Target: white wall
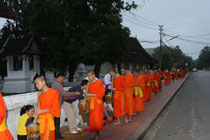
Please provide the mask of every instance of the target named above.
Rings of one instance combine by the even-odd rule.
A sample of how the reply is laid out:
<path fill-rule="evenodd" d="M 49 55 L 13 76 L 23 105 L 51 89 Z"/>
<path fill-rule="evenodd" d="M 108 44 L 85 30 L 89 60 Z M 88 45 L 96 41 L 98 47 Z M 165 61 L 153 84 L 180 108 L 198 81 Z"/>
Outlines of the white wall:
<path fill-rule="evenodd" d="M 35 105 L 37 101 L 37 92 L 33 92 L 29 93 L 16 95 L 7 96 L 3 97 L 6 105 L 7 112 L 7 116 L 6 120 L 7 126 L 12 135 L 14 139 L 15 140 L 17 140 L 16 131 L 17 133 L 17 127 L 18 121 L 20 117 L 20 109 L 25 105 L 31 104 L 35 106 Z M 63 107 L 61 110 L 61 126 L 65 125 L 64 124 L 64 121 L 66 117 L 65 113 L 64 112 Z"/>

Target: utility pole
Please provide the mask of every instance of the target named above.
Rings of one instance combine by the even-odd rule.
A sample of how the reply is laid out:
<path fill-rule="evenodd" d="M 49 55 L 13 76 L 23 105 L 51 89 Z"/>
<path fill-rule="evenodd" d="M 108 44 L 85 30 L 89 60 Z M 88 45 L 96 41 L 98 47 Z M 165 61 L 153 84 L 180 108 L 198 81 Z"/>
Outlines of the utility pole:
<path fill-rule="evenodd" d="M 162 45 L 162 41 L 163 33 L 163 26 L 165 25 L 161 25 L 159 26 L 160 30 L 159 28 L 160 34 L 159 32 L 160 36 L 160 44 L 159 55 L 160 53 L 159 58 L 159 64 L 161 70 L 161 61 L 162 55 L 161 51 L 162 47 L 161 49 Z"/>

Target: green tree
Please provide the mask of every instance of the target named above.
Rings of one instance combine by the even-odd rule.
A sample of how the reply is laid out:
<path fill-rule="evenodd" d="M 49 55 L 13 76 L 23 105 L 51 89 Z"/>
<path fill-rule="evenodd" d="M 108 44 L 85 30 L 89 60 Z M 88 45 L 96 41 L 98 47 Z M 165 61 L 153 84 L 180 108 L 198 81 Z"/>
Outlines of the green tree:
<path fill-rule="evenodd" d="M 208 46 L 206 46 L 201 50 L 198 61 L 198 65 L 202 68 L 206 68 L 206 69 L 210 67 L 210 47 Z"/>
<path fill-rule="evenodd" d="M 193 62 L 192 58 L 188 56 L 183 53 L 179 46 L 173 47 L 164 46 L 163 48 L 162 46 L 162 53 L 161 51 L 162 55 L 161 60 L 162 64 L 161 62 L 161 67 L 164 71 L 166 68 L 167 70 L 171 70 L 173 68 L 175 63 L 177 64 L 177 68 L 184 67 L 185 67 L 185 63 L 189 63 L 190 67 L 193 67 Z M 159 52 L 160 48 L 159 47 L 155 48 L 154 53 L 152 55 L 154 59 L 159 60 L 159 58 L 160 54 L 159 56 L 160 50 Z"/>
<path fill-rule="evenodd" d="M 81 54 L 83 58 L 83 62 L 86 64 L 91 65 L 95 65 L 94 71 L 95 71 L 97 77 L 99 77 L 100 68 L 101 64 L 107 61 L 109 61 L 113 63 L 117 63 L 121 59 L 127 54 L 129 47 L 129 36 L 130 32 L 129 32 L 128 28 L 124 27 L 121 25 L 122 19 L 121 10 L 129 11 L 133 8 L 137 8 L 133 1 L 131 4 L 127 3 L 126 3 L 122 0 L 112 0 L 108 1 L 102 0 L 88 0 L 88 5 L 90 9 L 90 14 L 88 17 L 89 24 L 87 26 L 90 28 L 87 28 L 85 36 L 84 45 L 81 51 Z"/>

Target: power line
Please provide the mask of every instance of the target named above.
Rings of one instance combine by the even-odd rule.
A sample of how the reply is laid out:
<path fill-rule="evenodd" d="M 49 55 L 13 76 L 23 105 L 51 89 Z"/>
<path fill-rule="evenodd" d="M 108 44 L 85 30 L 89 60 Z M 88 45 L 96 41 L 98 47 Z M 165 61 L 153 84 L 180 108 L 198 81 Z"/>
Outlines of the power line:
<path fill-rule="evenodd" d="M 136 21 L 140 23 L 146 24 L 147 25 L 156 26 L 156 25 L 146 22 L 142 21 L 135 17 L 133 17 L 123 14 L 123 16 L 127 16 L 126 17 Z"/>
<path fill-rule="evenodd" d="M 202 44 L 210 44 L 209 42 L 203 42 L 192 40 L 179 37 L 177 37 L 177 39 L 189 42 L 193 43 Z M 163 34 L 166 36 L 173 37 L 173 36 L 167 34 Z"/>
<path fill-rule="evenodd" d="M 159 30 L 156 28 L 150 27 L 137 23 L 134 22 L 129 20 L 129 19 L 124 18 L 123 20 L 124 20 L 135 25 L 145 28 L 153 30 Z"/>
<path fill-rule="evenodd" d="M 202 39 L 209 40 L 210 38 L 206 38 L 203 36 L 210 36 L 210 34 L 206 34 L 192 35 L 187 35 L 180 33 L 175 32 L 167 30 L 166 31 L 171 33 L 178 34 L 182 37 L 187 38 L 193 38 Z"/>
<path fill-rule="evenodd" d="M 160 24 L 153 21 L 145 18 L 136 14 L 132 12 L 130 12 L 134 17 L 138 17 L 150 23 L 154 23 L 152 24 L 159 26 Z"/>

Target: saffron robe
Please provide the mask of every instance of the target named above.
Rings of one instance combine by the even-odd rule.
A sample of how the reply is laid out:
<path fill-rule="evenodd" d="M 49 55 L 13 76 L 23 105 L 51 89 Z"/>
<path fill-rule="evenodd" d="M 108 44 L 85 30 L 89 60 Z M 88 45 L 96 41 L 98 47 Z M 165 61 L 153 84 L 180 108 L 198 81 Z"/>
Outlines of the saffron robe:
<path fill-rule="evenodd" d="M 6 110 L 5 103 L 1 94 L 0 92 L 0 139 L 3 140 L 12 140 L 12 136 L 7 128 L 5 121 L 6 115 Z"/>
<path fill-rule="evenodd" d="M 134 90 L 135 90 L 134 93 L 135 91 L 134 95 L 135 93 L 134 104 L 134 111 L 138 111 L 139 112 L 144 110 L 144 99 L 143 94 L 145 86 L 144 78 L 143 75 L 139 75 L 135 80 L 135 84 L 139 84 L 137 85 L 135 85 Z"/>
<path fill-rule="evenodd" d="M 6 108 L 3 97 L 2 96 L 0 92 L 0 139 L 3 140 L 12 140 L 12 136 L 7 128 L 5 121 L 6 115 Z"/>
<path fill-rule="evenodd" d="M 164 75 L 164 82 L 166 86 L 168 82 L 168 72 L 165 72 Z"/>
<path fill-rule="evenodd" d="M 132 116 L 133 110 L 133 88 L 135 84 L 135 80 L 133 75 L 131 74 L 127 74 L 125 77 L 125 86 L 126 84 L 124 92 L 125 98 L 125 109 L 126 113 L 128 116 Z"/>
<path fill-rule="evenodd" d="M 40 132 L 41 140 L 55 140 L 55 132 L 54 117 L 60 118 L 60 111 L 59 96 L 59 92 L 51 88 L 49 88 L 46 92 L 42 93 L 39 97 L 39 101 L 40 109 L 45 110 L 43 109 L 47 109 L 50 111 L 48 112 L 47 112 L 39 114 L 38 119 L 40 130 L 39 130 Z"/>
<path fill-rule="evenodd" d="M 153 92 L 156 93 L 158 92 L 159 84 L 160 80 L 160 76 L 159 73 L 155 73 L 154 76 L 154 83 Z"/>
<path fill-rule="evenodd" d="M 176 80 L 178 80 L 179 76 L 179 72 L 176 71 L 175 73 L 176 75 Z"/>
<path fill-rule="evenodd" d="M 89 100 L 90 109 L 89 110 L 89 116 L 90 128 L 93 130 L 98 131 L 102 130 L 103 126 L 103 109 L 104 105 L 103 104 L 103 100 L 102 100 L 105 94 L 105 92 L 104 83 L 102 81 L 96 80 L 96 81 L 90 84 L 89 83 L 88 89 L 89 93 L 94 94 L 96 94 L 96 97 L 90 97 Z"/>
<path fill-rule="evenodd" d="M 161 89 L 162 87 L 162 82 L 163 78 L 162 80 L 163 76 L 163 72 L 161 70 L 159 73 L 160 80 L 158 82 L 158 88 Z"/>
<path fill-rule="evenodd" d="M 146 102 L 148 98 L 149 91 L 150 89 L 149 88 L 150 84 L 151 84 L 149 80 L 149 76 L 146 74 L 147 75 L 143 75 L 145 84 L 145 92 L 143 92 L 144 100 L 144 102 Z"/>
<path fill-rule="evenodd" d="M 175 76 L 175 70 L 173 70 L 172 73 L 172 80 L 174 80 Z"/>
<path fill-rule="evenodd" d="M 125 78 L 122 76 L 120 76 L 116 78 L 113 81 L 113 85 L 116 90 L 114 92 L 114 100 L 113 98 L 114 104 L 114 117 L 121 117 L 125 115 L 125 99 L 123 91 L 124 91 L 125 87 Z"/>
<path fill-rule="evenodd" d="M 168 77 L 167 78 L 169 84 L 171 81 L 171 76 L 172 76 L 171 72 L 168 72 Z"/>
<path fill-rule="evenodd" d="M 148 98 L 146 99 L 150 100 L 152 96 L 153 89 L 154 85 L 154 75 L 152 74 L 149 75 L 149 80 L 151 84 L 150 85 L 149 87 Z"/>

